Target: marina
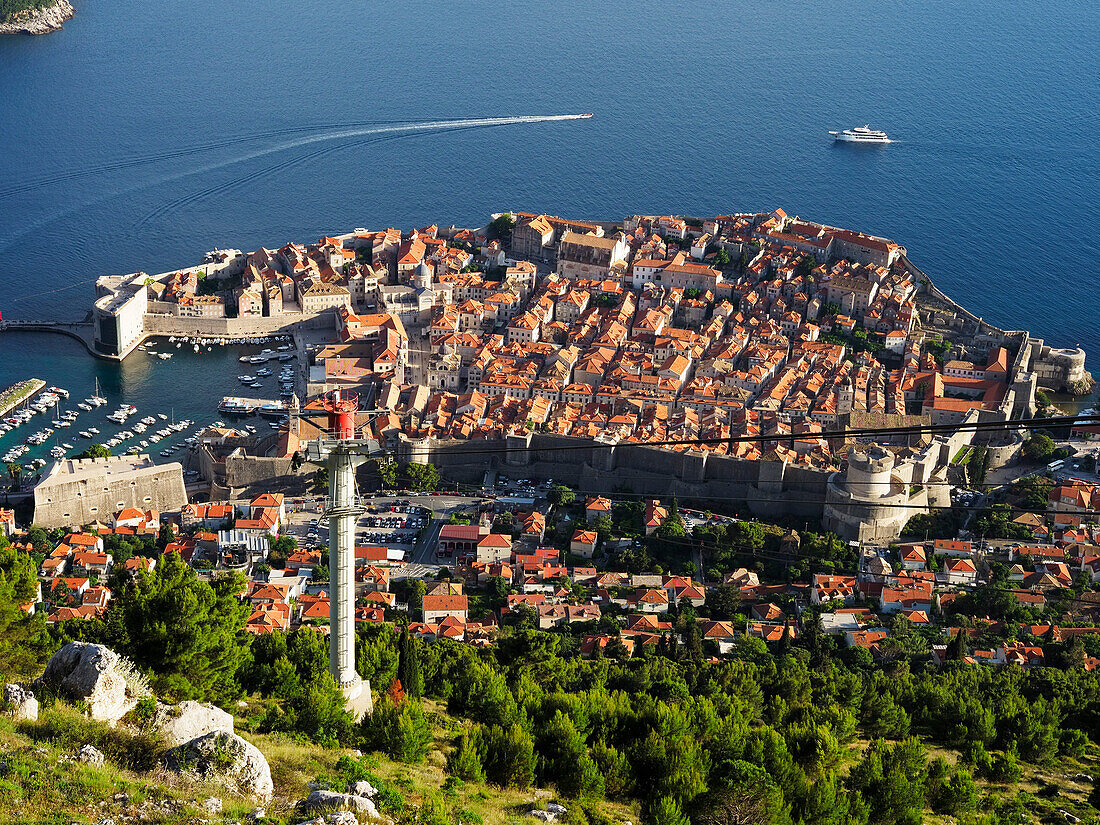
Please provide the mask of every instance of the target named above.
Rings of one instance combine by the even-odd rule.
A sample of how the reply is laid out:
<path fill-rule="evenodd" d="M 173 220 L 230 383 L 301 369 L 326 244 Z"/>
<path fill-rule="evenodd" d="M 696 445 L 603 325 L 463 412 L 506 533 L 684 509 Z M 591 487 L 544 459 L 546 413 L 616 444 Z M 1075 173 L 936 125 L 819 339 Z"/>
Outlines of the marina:
<path fill-rule="evenodd" d="M 211 339 L 151 339 L 122 364 L 109 364 L 88 357 L 77 342 L 42 333 L 13 331 L 0 338 L 0 383 L 23 394 L 0 418 L 0 459 L 8 466 L 8 474 L 20 473 L 25 476 L 43 471 L 50 462 L 79 454 L 93 444 L 102 444 L 115 454 L 148 453 L 157 461 L 179 460 L 204 428 L 220 424 L 219 399 L 239 394 L 237 377 L 239 360 L 259 356 L 276 364 L 278 354 L 294 356 L 287 337 L 264 336 L 227 343 Z M 275 426 L 285 414 L 285 401 L 255 398 L 234 419 L 237 427 L 255 433 L 261 418 Z M 268 368 L 253 371 L 251 384 L 268 387 L 276 396 L 280 389 L 294 386 L 293 366 L 284 362 L 281 372 Z M 22 365 L 34 363 L 45 379 L 29 379 L 19 374 Z M 42 358 L 44 340 L 50 342 L 50 357 Z"/>

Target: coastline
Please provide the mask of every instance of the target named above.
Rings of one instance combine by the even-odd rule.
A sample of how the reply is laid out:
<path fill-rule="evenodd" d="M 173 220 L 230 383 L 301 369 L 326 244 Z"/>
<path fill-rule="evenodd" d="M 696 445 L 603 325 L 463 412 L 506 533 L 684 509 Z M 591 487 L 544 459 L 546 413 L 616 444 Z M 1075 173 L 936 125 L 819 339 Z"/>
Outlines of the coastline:
<path fill-rule="evenodd" d="M 9 34 L 42 35 L 61 30 L 64 22 L 74 16 L 75 10 L 69 0 L 57 0 L 52 4 L 42 9 L 28 10 L 14 15 L 12 19 L 6 22 L 0 23 L 0 35 Z"/>

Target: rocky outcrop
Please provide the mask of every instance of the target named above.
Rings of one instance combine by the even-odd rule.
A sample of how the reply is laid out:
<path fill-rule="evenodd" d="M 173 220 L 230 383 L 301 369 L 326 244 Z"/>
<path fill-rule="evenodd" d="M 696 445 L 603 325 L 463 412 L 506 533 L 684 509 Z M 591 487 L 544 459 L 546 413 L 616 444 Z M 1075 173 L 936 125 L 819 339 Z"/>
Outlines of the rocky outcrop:
<path fill-rule="evenodd" d="M 236 734 L 217 731 L 196 738 L 169 751 L 166 760 L 169 767 L 184 773 L 193 773 L 202 778 L 221 782 L 238 793 L 254 796 L 265 801 L 270 800 L 273 793 L 273 784 L 267 760 L 257 748 Z"/>
<path fill-rule="evenodd" d="M 114 723 L 135 706 L 139 700 L 148 695 L 148 690 L 140 676 L 135 672 L 131 663 L 104 646 L 83 642 L 70 642 L 50 658 L 40 682 L 54 689 L 63 697 L 71 701 L 80 701 L 86 704 L 91 718 Z"/>
<path fill-rule="evenodd" d="M 98 767 L 104 765 L 104 754 L 92 745 L 88 744 L 81 747 L 75 756 L 76 760 L 82 763 Z"/>
<path fill-rule="evenodd" d="M 73 18 L 75 11 L 69 0 L 58 0 L 42 9 L 30 9 L 11 15 L 9 19 L 0 21 L 0 34 L 17 34 L 40 35 L 60 30 L 64 21 Z"/>
<path fill-rule="evenodd" d="M 169 747 L 180 745 L 214 732 L 234 733 L 233 715 L 212 705 L 187 700 L 173 706 L 158 704 L 153 720 L 153 725 L 160 733 Z"/>
<path fill-rule="evenodd" d="M 334 791 L 318 789 L 311 792 L 307 798 L 301 803 L 303 808 L 310 813 L 321 813 L 333 811 L 347 811 L 371 819 L 380 819 L 379 813 L 374 803 L 370 798 L 353 794 L 344 794 Z"/>
<path fill-rule="evenodd" d="M 6 684 L 3 691 L 3 700 L 6 713 L 16 721 L 27 720 L 34 721 L 38 718 L 39 704 L 33 693 L 25 690 L 20 686 L 15 684 Z"/>

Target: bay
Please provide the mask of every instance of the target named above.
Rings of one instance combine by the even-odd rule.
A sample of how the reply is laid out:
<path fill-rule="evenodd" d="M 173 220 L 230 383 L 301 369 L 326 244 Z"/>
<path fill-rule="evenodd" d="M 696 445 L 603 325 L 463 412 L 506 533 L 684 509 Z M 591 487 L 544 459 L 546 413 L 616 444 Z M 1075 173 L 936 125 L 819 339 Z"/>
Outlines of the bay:
<path fill-rule="evenodd" d="M 637 212 L 706 214 L 782 207 L 790 213 L 893 238 L 949 294 L 997 326 L 1028 329 L 1056 345 L 1096 348 L 1097 221 L 1093 205 L 1100 180 L 1095 78 L 1100 74 L 1100 7 L 1067 0 L 1032 5 L 881 2 L 672 2 L 655 7 L 625 2 L 530 4 L 428 0 L 399 4 L 327 0 L 168 3 L 163 0 L 78 0 L 76 17 L 54 35 L 0 38 L 0 311 L 8 318 L 77 318 L 85 314 L 96 275 L 186 266 L 214 246 L 254 249 L 361 226 L 478 225 L 494 210 L 519 209 L 609 220 Z M 40 337 L 34 348 L 0 335 L 0 360 L 17 378 L 50 372 L 40 358 L 87 359 L 65 341 Z M 591 120 L 367 133 L 439 120 L 594 112 Z M 881 147 L 833 145 L 825 131 L 865 124 L 888 131 L 897 142 Z M 203 383 L 177 360 L 147 365 L 163 407 L 183 380 Z"/>

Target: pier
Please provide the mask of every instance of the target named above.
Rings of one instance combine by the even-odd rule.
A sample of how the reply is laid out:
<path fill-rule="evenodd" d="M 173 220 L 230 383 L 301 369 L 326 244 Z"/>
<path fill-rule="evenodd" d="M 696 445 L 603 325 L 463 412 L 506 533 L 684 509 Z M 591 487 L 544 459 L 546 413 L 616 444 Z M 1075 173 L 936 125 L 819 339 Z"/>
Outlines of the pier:
<path fill-rule="evenodd" d="M 32 398 L 46 386 L 46 382 L 40 379 L 30 379 L 14 385 L 0 393 L 0 417 L 6 416 L 9 412 Z"/>

